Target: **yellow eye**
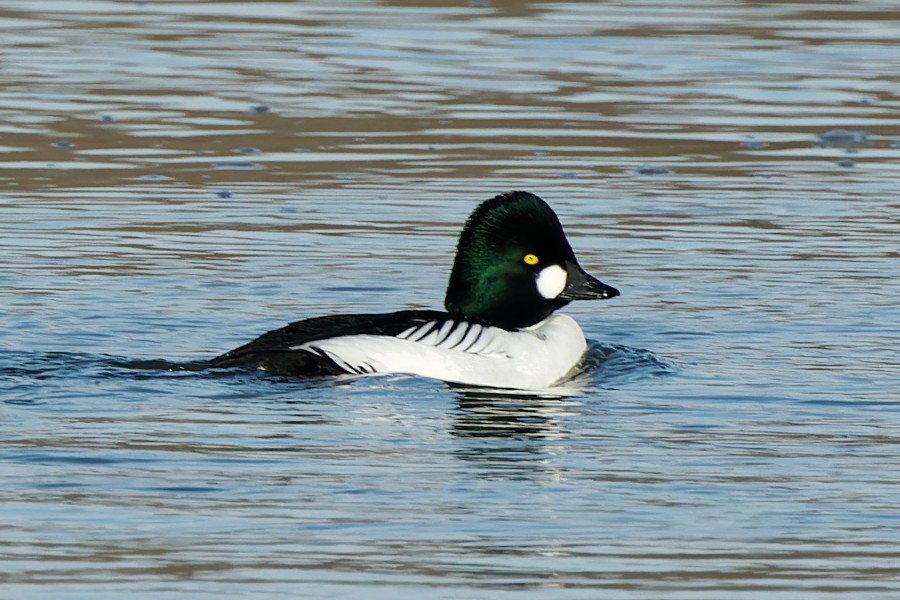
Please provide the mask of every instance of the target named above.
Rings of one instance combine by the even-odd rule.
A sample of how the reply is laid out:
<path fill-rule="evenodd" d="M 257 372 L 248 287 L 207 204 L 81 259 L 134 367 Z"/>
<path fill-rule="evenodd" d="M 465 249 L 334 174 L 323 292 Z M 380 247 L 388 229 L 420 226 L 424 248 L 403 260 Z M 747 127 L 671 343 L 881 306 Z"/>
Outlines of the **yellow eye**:
<path fill-rule="evenodd" d="M 523 257 L 523 261 L 528 265 L 532 266 L 538 264 L 539 258 L 534 254 L 529 253 Z"/>

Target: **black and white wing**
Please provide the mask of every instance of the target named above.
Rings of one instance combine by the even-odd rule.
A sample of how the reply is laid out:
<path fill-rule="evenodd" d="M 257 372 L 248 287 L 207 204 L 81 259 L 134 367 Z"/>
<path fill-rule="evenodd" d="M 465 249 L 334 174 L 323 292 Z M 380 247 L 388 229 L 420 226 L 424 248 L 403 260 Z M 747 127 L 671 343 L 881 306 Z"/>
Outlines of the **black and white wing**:
<path fill-rule="evenodd" d="M 385 336 L 389 338 L 437 340 L 440 333 L 442 343 L 449 343 L 456 338 L 457 328 L 447 324 L 461 323 L 442 311 L 408 310 L 382 314 L 358 314 L 325 316 L 294 322 L 282 328 L 268 332 L 246 344 L 206 362 L 203 366 L 210 368 L 234 368 L 261 369 L 276 375 L 332 375 L 336 374 L 370 372 L 364 365 L 349 365 L 321 350 L 316 342 L 351 336 Z"/>

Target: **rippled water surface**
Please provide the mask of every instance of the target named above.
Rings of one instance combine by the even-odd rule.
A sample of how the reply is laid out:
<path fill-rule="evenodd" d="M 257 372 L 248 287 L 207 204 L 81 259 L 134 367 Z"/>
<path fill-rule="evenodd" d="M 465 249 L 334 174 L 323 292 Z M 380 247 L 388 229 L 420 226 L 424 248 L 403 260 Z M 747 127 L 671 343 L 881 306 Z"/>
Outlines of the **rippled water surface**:
<path fill-rule="evenodd" d="M 900 596 L 900 245 L 900 10 L 895 2 L 434 2 L 6 1 L 0 4 L 0 556 L 0 594 L 4 599 L 207 598 L 888 598 Z M 564 395 L 531 395 L 455 388 L 433 380 L 394 376 L 311 381 L 130 369 L 127 360 L 208 358 L 292 320 L 330 312 L 440 307 L 458 230 L 475 203 L 510 188 L 537 192 L 555 207 L 585 268 L 623 291 L 621 299 L 569 306 L 593 343 L 587 377 Z"/>

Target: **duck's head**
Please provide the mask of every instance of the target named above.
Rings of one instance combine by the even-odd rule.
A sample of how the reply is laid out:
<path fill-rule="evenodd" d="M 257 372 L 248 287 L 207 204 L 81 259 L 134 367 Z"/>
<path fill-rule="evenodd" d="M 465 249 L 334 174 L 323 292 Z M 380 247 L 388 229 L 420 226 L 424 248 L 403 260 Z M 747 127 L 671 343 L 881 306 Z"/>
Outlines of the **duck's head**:
<path fill-rule="evenodd" d="M 461 234 L 445 300 L 445 307 L 450 313 L 508 329 L 516 329 L 536 324 L 573 300 L 611 298 L 619 295 L 618 290 L 599 281 L 580 267 L 556 215 L 546 202 L 534 194 L 518 191 L 497 196 L 483 203 L 475 209 L 467 221 Z"/>

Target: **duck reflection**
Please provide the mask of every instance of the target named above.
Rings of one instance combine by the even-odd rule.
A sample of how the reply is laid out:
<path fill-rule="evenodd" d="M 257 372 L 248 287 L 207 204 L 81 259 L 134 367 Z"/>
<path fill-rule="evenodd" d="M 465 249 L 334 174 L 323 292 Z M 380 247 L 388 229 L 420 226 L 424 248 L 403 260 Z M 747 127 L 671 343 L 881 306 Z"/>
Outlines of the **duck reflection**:
<path fill-rule="evenodd" d="M 497 479 L 530 480 L 553 483 L 566 479 L 566 469 L 561 458 L 567 454 L 570 434 L 567 425 L 577 411 L 577 403 L 563 395 L 544 393 L 522 393 L 493 390 L 458 389 L 457 394 L 457 406 L 448 432 L 460 441 L 453 453 L 458 459 L 473 466 L 477 478 L 492 480 Z"/>
<path fill-rule="evenodd" d="M 473 389 L 457 389 L 457 406 L 451 428 L 451 433 L 459 437 L 480 438 L 517 438 L 543 440 L 559 440 L 568 436 L 563 424 L 563 417 L 571 414 L 571 403 L 567 401 L 565 394 L 542 393 L 523 393 L 512 391 Z"/>

